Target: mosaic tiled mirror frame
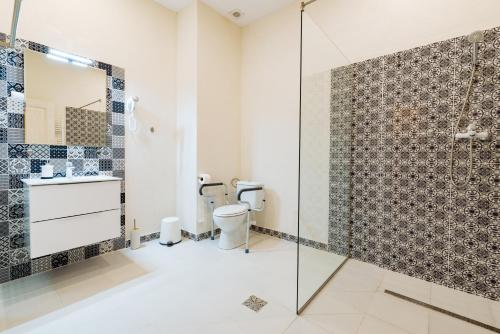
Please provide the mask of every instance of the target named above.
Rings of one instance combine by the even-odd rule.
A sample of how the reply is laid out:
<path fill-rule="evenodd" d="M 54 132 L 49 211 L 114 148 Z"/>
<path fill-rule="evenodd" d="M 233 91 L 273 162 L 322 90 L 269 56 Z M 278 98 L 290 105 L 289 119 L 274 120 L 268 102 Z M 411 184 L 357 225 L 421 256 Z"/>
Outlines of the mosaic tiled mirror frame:
<path fill-rule="evenodd" d="M 11 98 L 12 91 L 24 93 L 24 61 L 23 50 L 28 49 L 43 53 L 48 53 L 49 47 L 34 42 L 18 39 L 15 49 L 0 48 L 0 284 L 5 282 L 81 261 L 102 254 L 125 247 L 125 190 L 124 186 L 125 168 L 125 156 L 124 97 L 125 84 L 124 69 L 94 60 L 90 66 L 105 70 L 107 75 L 107 123 L 106 146 L 96 147 L 41 145 L 24 145 L 24 105 Z M 121 237 L 34 259 L 30 259 L 29 232 L 24 221 L 24 200 L 22 178 L 40 178 L 41 166 L 48 160 L 55 166 L 55 173 L 65 174 L 65 164 L 69 159 L 75 168 L 75 175 L 103 175 L 121 177 Z M 6 40 L 5 34 L 0 34 L 0 40 Z"/>

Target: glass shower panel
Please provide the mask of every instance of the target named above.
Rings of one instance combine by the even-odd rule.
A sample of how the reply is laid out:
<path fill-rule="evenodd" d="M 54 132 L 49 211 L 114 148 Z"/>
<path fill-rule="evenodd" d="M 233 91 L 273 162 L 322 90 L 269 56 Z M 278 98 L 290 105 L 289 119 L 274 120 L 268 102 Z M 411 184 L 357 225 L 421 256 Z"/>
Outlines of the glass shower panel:
<path fill-rule="evenodd" d="M 332 68 L 340 68 L 348 62 L 343 55 L 306 13 L 302 13 L 302 63 L 300 141 L 300 164 L 298 268 L 297 312 L 303 309 L 311 299 L 345 261 L 348 251 L 350 182 L 349 161 L 350 139 L 349 88 L 343 80 L 350 76 L 341 69 L 332 72 Z"/>
<path fill-rule="evenodd" d="M 500 17 L 489 15 L 493 8 L 500 8 L 498 2 L 487 0 L 483 2 L 425 1 L 416 4 L 408 1 L 332 0 L 309 1 L 302 16 L 302 78 L 301 109 L 298 301 L 299 312 L 336 271 L 331 283 L 350 281 L 348 270 L 357 265 L 372 264 L 382 273 L 395 272 L 403 278 L 410 276 L 447 293 L 462 293 L 479 301 L 478 308 L 490 304 L 499 309 L 500 287 L 498 276 L 499 247 L 498 220 L 498 114 L 500 106 Z M 383 290 L 405 296 L 412 295 L 406 284 L 391 284 Z M 491 325 L 491 319 L 480 319 L 467 312 L 471 319 Z M 350 261 L 339 269 L 346 257 Z M 450 305 L 450 311 L 460 305 Z"/>

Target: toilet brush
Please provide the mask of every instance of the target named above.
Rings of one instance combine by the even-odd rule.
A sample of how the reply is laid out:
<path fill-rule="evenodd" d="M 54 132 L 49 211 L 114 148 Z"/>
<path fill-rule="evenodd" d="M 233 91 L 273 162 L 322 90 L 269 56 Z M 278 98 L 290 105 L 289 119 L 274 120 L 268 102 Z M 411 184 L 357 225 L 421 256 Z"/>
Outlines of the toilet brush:
<path fill-rule="evenodd" d="M 136 221 L 134 218 L 134 225 L 133 229 L 130 234 L 131 245 L 131 249 L 135 250 L 136 249 L 140 248 L 141 243 L 140 242 L 140 230 L 136 225 Z"/>

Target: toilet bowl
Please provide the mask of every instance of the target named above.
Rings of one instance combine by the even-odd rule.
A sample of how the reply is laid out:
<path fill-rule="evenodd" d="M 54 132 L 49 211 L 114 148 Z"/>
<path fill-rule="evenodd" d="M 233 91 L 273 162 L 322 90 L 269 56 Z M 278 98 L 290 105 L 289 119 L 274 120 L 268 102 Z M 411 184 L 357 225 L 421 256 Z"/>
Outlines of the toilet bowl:
<path fill-rule="evenodd" d="M 227 250 L 237 248 L 245 243 L 248 205 L 235 204 L 233 205 L 226 205 L 215 209 L 213 215 L 214 223 L 221 229 L 221 233 L 219 243 L 219 248 Z"/>
<path fill-rule="evenodd" d="M 262 211 L 264 208 L 265 197 L 262 183 L 247 181 L 237 181 L 236 193 L 238 198 L 238 204 L 226 205 L 216 208 L 213 213 L 213 218 L 214 224 L 218 226 L 221 230 L 221 234 L 219 242 L 219 248 L 224 249 L 233 249 L 247 243 L 245 251 L 248 254 L 248 247 L 249 227 L 247 224 L 251 211 Z"/>

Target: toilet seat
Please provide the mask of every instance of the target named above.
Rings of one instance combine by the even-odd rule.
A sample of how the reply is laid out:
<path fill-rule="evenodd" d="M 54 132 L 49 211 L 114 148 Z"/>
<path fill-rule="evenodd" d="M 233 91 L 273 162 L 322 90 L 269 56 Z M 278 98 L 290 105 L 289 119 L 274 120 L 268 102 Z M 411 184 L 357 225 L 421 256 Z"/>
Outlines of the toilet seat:
<path fill-rule="evenodd" d="M 240 216 L 247 213 L 248 209 L 246 205 L 236 204 L 232 205 L 227 205 L 219 207 L 220 208 L 215 209 L 213 214 L 214 216 L 223 218 L 224 217 L 233 217 Z"/>

